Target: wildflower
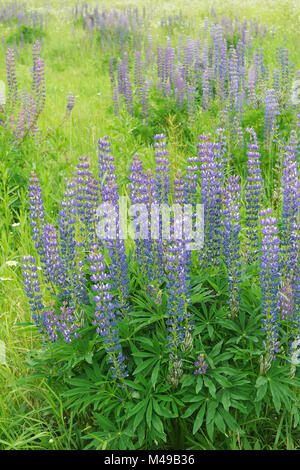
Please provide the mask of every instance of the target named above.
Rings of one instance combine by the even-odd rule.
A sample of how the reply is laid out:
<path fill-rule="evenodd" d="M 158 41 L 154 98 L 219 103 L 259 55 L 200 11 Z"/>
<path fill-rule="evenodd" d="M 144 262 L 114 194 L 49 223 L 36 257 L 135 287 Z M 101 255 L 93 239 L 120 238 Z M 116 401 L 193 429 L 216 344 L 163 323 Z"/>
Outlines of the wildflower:
<path fill-rule="evenodd" d="M 32 229 L 32 238 L 35 243 L 35 246 L 39 255 L 43 257 L 44 251 L 42 236 L 43 232 L 43 227 L 45 223 L 45 217 L 44 204 L 42 196 L 42 192 L 39 181 L 34 171 L 29 179 L 29 184 L 28 188 L 29 192 L 29 212 L 30 222 Z"/>
<path fill-rule="evenodd" d="M 201 374 L 205 374 L 208 367 L 208 365 L 204 358 L 204 354 L 200 354 L 198 357 L 198 361 L 194 362 L 194 364 L 197 368 L 194 372 L 195 375 Z"/>
<path fill-rule="evenodd" d="M 58 235 L 56 229 L 53 225 L 49 224 L 45 224 L 44 228 L 43 237 L 44 255 L 42 259 L 43 268 L 39 267 L 36 268 L 44 271 L 44 275 L 47 283 L 52 283 L 58 287 L 62 287 L 66 285 L 66 281 L 62 261 L 60 255 Z"/>
<path fill-rule="evenodd" d="M 17 101 L 18 95 L 18 89 L 15 68 L 15 54 L 13 49 L 8 49 L 6 53 L 6 69 L 7 73 L 8 91 L 8 102 L 13 109 Z M 9 110 L 12 112 L 13 110 L 14 109 Z"/>
<path fill-rule="evenodd" d="M 66 284 L 62 286 L 65 297 L 81 302 L 87 302 L 85 282 L 85 276 L 83 270 L 84 261 L 80 259 L 79 252 L 75 238 L 75 230 L 77 210 L 76 203 L 76 182 L 71 181 L 67 183 L 67 189 L 64 194 L 64 198 L 61 204 L 61 209 L 59 213 L 59 227 L 61 250 L 61 261 L 63 274 Z"/>
<path fill-rule="evenodd" d="M 6 265 L 11 266 L 16 266 L 18 264 L 17 261 L 6 261 Z"/>
<path fill-rule="evenodd" d="M 247 154 L 248 158 L 247 163 L 247 168 L 248 172 L 245 196 L 246 200 L 246 215 L 247 237 L 248 259 L 249 263 L 257 259 L 258 245 L 258 224 L 259 212 L 261 204 L 263 187 L 263 183 L 260 166 L 260 157 L 259 148 L 256 136 L 256 134 L 253 129 L 249 128 L 247 130 L 250 136 L 250 143 L 248 143 L 248 149 Z"/>
<path fill-rule="evenodd" d="M 124 239 L 122 235 L 122 230 L 118 204 L 119 200 L 117 177 L 115 174 L 114 158 L 111 154 L 111 149 L 108 137 L 104 137 L 104 139 L 100 139 L 99 144 L 99 177 L 103 179 L 106 174 L 107 178 L 101 186 L 100 191 L 103 203 L 108 203 L 112 207 L 116 214 L 116 236 L 112 237 L 108 237 L 105 241 L 111 261 L 110 267 L 111 277 L 114 287 L 118 293 L 118 305 L 120 313 L 123 314 L 128 306 L 129 287 L 128 270 Z"/>
<path fill-rule="evenodd" d="M 228 180 L 228 183 L 223 193 L 224 236 L 223 251 L 224 259 L 228 274 L 228 278 L 230 301 L 230 306 L 232 317 L 237 314 L 239 306 L 239 287 L 241 271 L 239 234 L 240 232 L 240 211 L 241 187 L 239 183 L 240 180 L 238 176 L 231 175 Z"/>
<path fill-rule="evenodd" d="M 266 146 L 270 143 L 273 135 L 277 127 L 276 119 L 279 114 L 279 105 L 277 101 L 275 91 L 271 89 L 267 91 L 265 102 L 265 123 L 264 134 Z"/>
<path fill-rule="evenodd" d="M 79 239 L 76 245 L 83 246 L 86 251 L 89 245 L 93 242 L 96 236 L 96 208 L 98 205 L 98 190 L 99 192 L 98 184 L 90 170 L 90 166 L 86 157 L 79 157 L 79 162 L 76 167 L 76 171 L 72 174 L 74 175 L 72 179 L 75 184 L 76 200 L 76 213 L 80 223 L 79 232 Z"/>
<path fill-rule="evenodd" d="M 221 205 L 222 183 L 221 168 L 219 151 L 221 146 L 212 144 L 211 136 L 200 135 L 198 147 L 199 150 L 198 155 L 200 164 L 201 178 L 201 202 L 204 206 L 204 218 L 205 230 L 204 245 L 202 253 L 202 266 L 206 265 L 210 263 L 217 265 L 219 262 L 219 257 L 221 249 L 221 230 L 222 226 L 221 215 Z"/>
<path fill-rule="evenodd" d="M 189 293 L 189 280 L 187 259 L 184 241 L 181 239 L 177 239 L 175 230 L 167 246 L 166 259 L 167 288 L 168 292 L 167 310 L 168 318 L 166 322 L 168 333 L 169 333 L 167 338 L 170 355 L 169 366 L 170 364 L 169 380 L 175 383 L 179 375 L 181 358 L 179 347 L 183 350 L 187 350 L 191 349 L 192 345 L 191 331 L 192 327 L 191 316 L 187 309 L 187 297 Z M 174 182 L 174 202 L 179 205 L 184 197 L 184 183 L 181 173 L 177 173 L 177 176 Z M 175 219 L 174 225 L 177 223 Z"/>
<path fill-rule="evenodd" d="M 27 256 L 22 258 L 22 266 L 24 282 L 25 290 L 26 294 L 29 299 L 30 309 L 32 313 L 32 317 L 35 323 L 41 332 L 43 332 L 44 324 L 44 316 L 43 312 L 44 308 L 42 301 L 42 295 L 40 292 L 40 283 L 38 278 L 37 269 L 35 262 L 35 258 L 31 256 Z"/>
<path fill-rule="evenodd" d="M 73 95 L 71 91 L 69 91 L 67 97 L 67 101 L 66 112 L 70 114 L 74 107 L 75 103 L 75 97 Z"/>
<path fill-rule="evenodd" d="M 296 253 L 293 248 L 295 247 L 292 242 L 292 228 L 296 221 L 299 210 L 300 187 L 298 166 L 294 147 L 289 145 L 284 147 L 283 171 L 281 181 L 283 196 L 282 221 L 283 222 L 282 237 L 282 266 L 286 278 L 290 278 L 293 276 L 294 266 L 294 261 L 296 258 Z"/>
<path fill-rule="evenodd" d="M 150 277 L 150 262 L 149 264 L 151 253 L 151 242 L 148 238 L 149 227 L 148 210 L 146 214 L 143 212 L 144 207 L 137 206 L 140 210 L 139 214 L 135 210 L 132 219 L 134 227 L 134 232 L 137 260 L 143 277 Z M 132 206 L 139 204 L 144 204 L 146 209 L 150 200 L 147 191 L 147 179 L 146 175 L 143 171 L 143 166 L 141 161 L 136 154 L 130 169 L 129 181 L 130 197 Z M 146 228 L 147 233 L 141 233 L 142 226 Z"/>
<path fill-rule="evenodd" d="M 282 319 L 286 319 L 290 318 L 293 314 L 294 310 L 294 297 L 293 293 L 292 284 L 290 280 L 288 279 L 289 280 L 284 280 L 284 284 L 280 287 L 278 295 L 278 300 L 277 304 L 279 309 L 281 313 L 281 317 Z"/>
<path fill-rule="evenodd" d="M 72 339 L 80 337 L 77 331 L 78 325 L 75 320 L 75 316 L 73 311 L 65 301 L 60 308 L 60 312 L 58 314 L 52 304 L 47 310 L 43 312 L 44 316 L 44 322 L 46 337 L 53 343 L 57 341 L 61 335 L 64 341 L 69 344 L 72 344 Z"/>
<path fill-rule="evenodd" d="M 169 165 L 169 161 L 166 157 L 170 154 L 166 149 L 166 136 L 163 134 L 157 134 L 154 136 L 155 144 L 154 142 L 155 155 L 156 159 L 155 161 L 156 165 L 156 169 L 157 199 L 158 197 L 157 203 L 159 204 L 168 202 L 168 196 L 170 188 L 169 179 L 169 172 L 170 170 Z"/>
<path fill-rule="evenodd" d="M 261 220 L 260 220 L 262 236 L 261 257 L 260 271 L 262 292 L 262 297 L 263 329 L 265 333 L 264 347 L 265 349 L 265 356 L 262 363 L 262 371 L 265 372 L 271 367 L 272 361 L 276 359 L 276 355 L 279 351 L 278 330 L 278 319 L 279 315 L 278 302 L 279 277 L 280 257 L 279 239 L 278 234 L 277 219 L 272 216 L 272 209 L 268 209 L 260 212 Z"/>
<path fill-rule="evenodd" d="M 121 380 L 127 376 L 128 374 L 125 363 L 125 359 L 122 353 L 118 331 L 117 321 L 115 313 L 116 308 L 113 301 L 113 296 L 111 292 L 111 287 L 109 283 L 109 277 L 105 272 L 104 258 L 97 245 L 95 244 L 90 247 L 90 254 L 88 260 L 91 264 L 89 269 L 91 273 L 92 288 L 95 293 L 94 301 L 96 302 L 95 320 L 94 323 L 97 327 L 97 331 L 103 338 L 103 339 L 108 357 L 108 361 L 111 365 L 111 371 L 114 378 Z"/>

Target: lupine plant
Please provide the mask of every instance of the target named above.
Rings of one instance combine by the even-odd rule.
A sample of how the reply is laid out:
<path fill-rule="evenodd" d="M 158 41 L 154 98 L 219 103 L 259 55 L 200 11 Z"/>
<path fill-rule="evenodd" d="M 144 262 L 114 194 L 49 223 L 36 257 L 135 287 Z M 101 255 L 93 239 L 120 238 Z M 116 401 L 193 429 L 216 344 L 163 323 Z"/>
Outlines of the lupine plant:
<path fill-rule="evenodd" d="M 117 411 L 108 411 L 108 416 L 123 411 L 127 435 L 126 446 L 140 446 L 145 437 L 134 438 L 134 433 L 151 432 L 150 442 L 166 439 L 163 418 L 178 419 L 179 407 L 187 406 L 182 418 L 188 418 L 198 409 L 193 426 L 195 434 L 205 420 L 207 433 L 212 440 L 215 426 L 218 432 L 238 429 L 237 412 L 241 418 L 252 408 L 259 415 L 266 390 L 266 375 L 272 382 L 271 391 L 276 409 L 281 410 L 276 393 L 286 394 L 296 421 L 299 415 L 295 397 L 289 390 L 290 379 L 296 384 L 299 347 L 299 289 L 298 184 L 288 184 L 295 169 L 293 149 L 286 145 L 282 179 L 284 195 L 282 217 L 283 223 L 282 236 L 272 209 L 261 209 L 263 182 L 259 166 L 258 144 L 253 129 L 248 130 L 252 139 L 248 153 L 248 171 L 247 184 L 243 189 L 238 175 L 225 175 L 226 142 L 221 129 L 213 136 L 200 135 L 199 157 L 188 157 L 184 171 L 178 170 L 171 185 L 169 171 L 170 154 L 166 149 L 166 134 L 154 135 L 156 175 L 146 170 L 138 155 L 134 155 L 129 174 L 130 211 L 133 239 L 126 240 L 119 204 L 120 197 L 116 165 L 108 136 L 99 140 L 98 176 L 94 176 L 86 157 L 81 157 L 72 179 L 68 181 L 56 227 L 48 223 L 38 178 L 33 174 L 29 184 L 30 218 L 37 258 L 26 256 L 23 263 L 24 284 L 33 319 L 40 333 L 45 352 L 59 344 L 87 357 L 96 357 L 101 361 L 101 376 L 104 394 L 113 385 Z M 199 249 L 194 263 L 189 247 L 190 237 L 183 237 L 185 204 L 190 204 L 194 211 L 198 203 L 204 204 L 204 246 Z M 249 269 L 256 270 L 260 280 L 259 302 L 255 311 L 245 303 L 243 291 L 249 281 L 245 275 Z M 241 344 L 254 354 L 251 360 L 257 374 L 254 382 L 238 374 L 246 368 L 247 360 L 240 349 L 237 357 L 239 372 L 234 372 L 232 343 Z M 214 312 L 218 301 L 216 296 L 226 299 L 227 307 L 215 316 L 216 327 L 212 326 L 207 308 Z M 158 216 L 158 233 L 154 240 L 149 236 L 153 206 L 161 211 Z M 213 291 L 206 288 L 205 275 L 217 268 L 218 272 Z M 169 234 L 164 238 L 163 207 L 171 209 Z M 207 393 L 214 402 L 214 418 L 209 418 L 210 404 L 206 407 Z M 79 395 L 87 380 L 75 379 Z M 106 224 L 100 224 L 103 213 L 98 211 L 98 205 L 105 208 Z M 95 404 L 96 416 L 105 410 L 98 400 Z M 250 316 L 249 325 L 240 330 L 246 315 Z M 71 398 L 70 405 L 77 407 L 81 398 Z M 72 388 L 66 392 L 66 397 L 77 397 Z M 249 223 L 256 235 L 249 239 Z M 154 394 L 151 409 L 148 403 L 150 392 Z M 240 336 L 228 338 L 228 331 L 233 331 Z M 246 407 L 242 404 L 250 395 L 252 399 Z M 242 252 L 247 249 L 247 259 L 242 261 Z M 220 340 L 212 347 L 209 342 L 216 338 Z M 148 331 L 148 336 L 140 336 L 140 330 Z M 248 225 L 247 231 L 243 233 L 243 223 Z M 171 400 L 164 402 L 165 392 Z M 288 271 L 290 281 L 284 283 Z M 73 370 L 70 362 L 67 373 Z M 231 412 L 227 399 L 235 413 Z M 174 399 L 180 397 L 180 404 Z"/>
<path fill-rule="evenodd" d="M 214 9 L 199 22 L 181 12 L 170 11 L 157 19 L 156 12 L 132 7 L 109 9 L 77 4 L 73 12 L 72 37 L 72 52 L 84 46 L 86 55 L 101 48 L 98 59 L 103 67 L 103 87 L 111 86 L 113 102 L 102 100 L 102 124 L 113 137 L 100 137 L 96 157 L 90 145 L 80 157 L 72 144 L 73 134 L 64 135 L 64 126 L 36 146 L 29 136 L 39 136 L 37 125 L 45 104 L 44 62 L 41 58 L 42 42 L 33 44 L 32 86 L 24 93 L 20 89 L 17 47 L 6 52 L 8 90 L 6 101 L 1 95 L 1 131 L 19 152 L 29 141 L 38 159 L 32 165 L 24 160 L 24 176 L 29 176 L 27 199 L 12 215 L 22 223 L 18 242 L 23 262 L 8 261 L 0 268 L 19 270 L 28 302 L 26 323 L 18 324 L 19 309 L 25 307 L 17 298 L 12 328 L 26 334 L 30 331 L 33 348 L 26 356 L 26 364 L 33 372 L 25 381 L 34 384 L 35 390 L 16 414 L 31 420 L 30 402 L 39 403 L 47 389 L 54 391 L 41 414 L 47 418 L 43 434 L 29 434 L 33 445 L 61 445 L 61 431 L 66 429 L 71 446 L 89 449 L 226 449 L 291 448 L 299 446 L 300 332 L 299 108 L 292 83 L 299 78 L 286 46 L 273 51 L 264 48 L 264 40 L 277 33 L 254 20 L 223 17 Z M 62 122 L 80 138 L 82 92 L 77 103 L 73 94 L 65 89 L 65 117 Z M 5 236 L 17 225 L 5 215 Z M 8 214 L 10 188 L 0 196 Z M 55 431 L 49 441 L 44 437 L 52 421 Z M 9 237 L 3 236 L 3 249 L 9 254 Z M 1 434 L 2 415 L 0 419 L 0 446 L 8 444 Z M 14 448 L 22 439 L 14 432 Z M 62 145 L 52 151 L 56 137 Z M 65 151 L 70 140 L 70 153 Z"/>

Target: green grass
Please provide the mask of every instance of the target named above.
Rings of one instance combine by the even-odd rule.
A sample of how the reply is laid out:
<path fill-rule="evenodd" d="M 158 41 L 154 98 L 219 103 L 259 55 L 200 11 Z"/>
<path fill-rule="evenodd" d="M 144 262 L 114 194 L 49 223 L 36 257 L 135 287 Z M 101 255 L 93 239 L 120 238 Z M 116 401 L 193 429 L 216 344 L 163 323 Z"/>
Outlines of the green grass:
<path fill-rule="evenodd" d="M 19 49 L 19 58 L 17 62 L 17 78 L 21 87 L 30 86 L 31 44 L 32 40 L 43 38 L 42 56 L 46 65 L 46 106 L 39 122 L 43 137 L 40 146 L 36 146 L 28 139 L 20 149 L 9 149 L 5 142 L 5 136 L 1 136 L 0 187 L 0 241 L 0 340 L 5 344 L 6 362 L 0 365 L 0 449 L 64 449 L 81 448 L 85 445 L 81 438 L 92 423 L 83 419 L 75 421 L 64 409 L 64 404 L 59 394 L 41 378 L 37 377 L 33 382 L 25 381 L 29 371 L 25 358 L 30 350 L 40 347 L 38 333 L 26 325 L 30 320 L 30 313 L 23 285 L 20 265 L 8 266 L 5 262 L 13 260 L 20 263 L 22 255 L 30 253 L 33 249 L 28 218 L 26 189 L 28 176 L 31 170 L 36 169 L 42 185 L 46 210 L 54 217 L 63 193 L 63 179 L 70 176 L 80 155 L 88 155 L 94 167 L 97 163 L 97 140 L 104 135 L 110 136 L 122 184 L 127 176 L 131 159 L 137 151 L 149 167 L 153 166 L 151 142 L 152 135 L 163 129 L 167 130 L 172 171 L 183 166 L 187 155 L 196 153 L 197 134 L 214 131 L 216 126 L 212 115 L 204 113 L 186 128 L 175 113 L 160 113 L 163 102 L 154 116 L 150 128 L 130 119 L 123 112 L 120 119 L 114 118 L 108 69 L 109 53 L 102 51 L 95 36 L 90 37 L 77 21 L 73 37 L 71 9 L 78 1 L 65 1 L 61 10 L 61 2 L 53 0 L 48 20 L 48 29 L 42 34 L 25 30 L 25 47 Z M 297 1 L 220 1 L 214 2 L 216 11 L 220 14 L 258 19 L 274 31 L 274 38 L 269 34 L 264 41 L 264 49 L 269 62 L 274 64 L 276 47 L 283 46 L 289 48 L 292 59 L 300 69 L 299 38 L 300 5 Z M 210 14 L 210 2 L 200 2 L 195 0 L 190 2 L 177 2 L 139 1 L 137 6 L 151 8 L 153 16 L 151 31 L 154 41 L 159 38 L 164 41 L 168 32 L 157 23 L 163 11 L 168 12 L 182 8 L 184 14 L 192 18 L 192 31 L 197 32 L 200 21 Z M 274 417 L 269 417 L 262 425 L 259 421 L 250 423 L 253 437 L 251 441 L 252 448 L 262 448 L 264 444 L 260 440 L 260 434 L 269 433 L 269 448 L 292 449 L 300 445 L 293 442 L 290 428 L 283 425 L 283 416 L 278 425 Z M 15 26 L 0 25 L 0 34 L 10 43 L 20 41 L 20 30 Z M 75 106 L 69 119 L 64 120 L 67 93 L 70 89 L 75 97 Z M 226 447 L 238 449 L 240 444 L 237 436 L 230 436 Z M 5 72 L 5 50 L 0 47 L 0 68 Z M 214 448 L 213 444 L 203 436 L 202 448 Z M 134 2 L 109 2 L 116 6 L 129 5 Z M 43 2 L 31 1 L 33 7 L 44 7 Z M 176 36 L 187 31 L 176 31 Z M 247 449 L 247 443 L 244 439 L 243 446 Z M 271 171 L 268 165 L 265 172 Z"/>

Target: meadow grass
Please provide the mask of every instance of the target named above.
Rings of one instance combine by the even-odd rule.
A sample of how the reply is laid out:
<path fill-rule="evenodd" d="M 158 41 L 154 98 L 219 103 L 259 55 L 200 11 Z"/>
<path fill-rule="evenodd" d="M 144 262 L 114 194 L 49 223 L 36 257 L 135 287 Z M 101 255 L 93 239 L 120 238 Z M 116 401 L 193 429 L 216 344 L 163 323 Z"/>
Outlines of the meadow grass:
<path fill-rule="evenodd" d="M 41 55 L 46 63 L 46 106 L 38 124 L 42 132 L 41 144 L 37 146 L 30 141 L 12 152 L 8 149 L 2 136 L 2 155 L 0 164 L 1 208 L 0 234 L 1 240 L 0 267 L 0 339 L 5 348 L 5 358 L 0 365 L 0 449 L 77 449 L 85 446 L 82 437 L 91 424 L 83 419 L 75 421 L 64 409 L 64 404 L 59 391 L 50 387 L 42 376 L 26 381 L 30 369 L 26 360 L 29 351 L 39 347 L 39 334 L 30 324 L 31 317 L 23 285 L 20 266 L 8 266 L 6 262 L 12 260 L 20 263 L 22 255 L 32 253 L 33 247 L 28 219 L 26 186 L 30 171 L 37 170 L 41 182 L 47 211 L 54 219 L 63 193 L 63 180 L 71 175 L 80 155 L 88 155 L 93 168 L 97 163 L 97 142 L 100 137 L 109 135 L 113 144 L 113 152 L 116 158 L 121 186 L 125 184 L 132 158 L 136 151 L 149 167 L 154 167 L 151 138 L 156 133 L 167 129 L 172 172 L 183 167 L 186 157 L 196 152 L 195 144 L 198 133 L 213 132 L 216 127 L 213 116 L 206 112 L 190 124 L 188 140 L 182 124 L 172 113 L 159 115 L 150 130 L 140 124 L 137 119 L 130 119 L 123 110 L 119 119 L 114 117 L 108 68 L 109 52 L 100 48 L 96 35 L 86 33 L 79 21 L 75 22 L 71 12 L 77 1 L 51 1 Z M 275 49 L 280 46 L 290 49 L 291 59 L 300 68 L 299 40 L 300 6 L 298 1 L 228 1 L 214 1 L 214 8 L 220 14 L 258 19 L 274 32 L 274 37 L 268 35 L 264 41 L 264 50 L 269 62 L 275 61 Z M 169 32 L 159 26 L 158 20 L 164 12 L 168 13 L 180 9 L 192 19 L 191 34 L 196 31 L 198 23 L 211 14 L 211 2 L 194 1 L 184 2 L 139 1 L 134 4 L 140 8 L 151 9 L 152 21 L 150 29 L 154 39 L 165 40 Z M 268 416 L 268 421 L 261 426 L 259 421 L 248 424 L 257 439 L 256 447 L 260 449 L 260 435 L 269 434 L 269 448 L 292 449 L 300 445 L 292 439 L 291 430 Z M 31 43 L 19 49 L 16 72 L 20 86 L 30 86 L 30 69 L 32 60 Z M 65 119 L 66 97 L 70 89 L 75 97 L 75 106 L 69 118 Z M 0 36 L 7 39 L 15 33 L 17 26 L 0 25 Z M 5 49 L 0 47 L 1 79 L 5 81 Z M 29 1 L 27 6 L 46 11 L 48 2 Z M 227 448 L 238 449 L 239 445 L 237 437 L 228 438 Z M 215 444 L 209 442 L 203 435 L 202 448 L 215 448 Z M 110 2 L 110 6 L 132 5 L 132 2 Z M 272 171 L 273 156 L 266 165 L 265 173 Z M 272 205 L 272 192 L 266 195 Z"/>

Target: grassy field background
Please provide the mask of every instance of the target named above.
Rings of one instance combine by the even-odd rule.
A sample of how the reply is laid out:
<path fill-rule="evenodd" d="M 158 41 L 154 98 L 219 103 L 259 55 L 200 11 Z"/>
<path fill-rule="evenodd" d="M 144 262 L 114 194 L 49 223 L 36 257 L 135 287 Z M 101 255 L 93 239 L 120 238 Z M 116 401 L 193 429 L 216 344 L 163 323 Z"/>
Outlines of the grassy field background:
<path fill-rule="evenodd" d="M 28 220 L 26 188 L 26 180 L 31 170 L 36 169 L 42 184 L 46 209 L 54 217 L 63 193 L 63 179 L 71 175 L 80 155 L 87 155 L 95 167 L 97 163 L 97 140 L 104 135 L 110 135 L 121 181 L 127 177 L 131 160 L 136 151 L 150 167 L 155 162 L 149 135 L 162 131 L 155 123 L 149 131 L 136 120 L 128 118 L 124 112 L 118 120 L 114 117 L 108 69 L 108 62 L 111 51 L 101 49 L 95 35 L 90 35 L 72 15 L 76 1 L 26 2 L 28 8 L 34 8 L 47 14 L 47 28 L 44 35 L 41 56 L 45 59 L 46 71 L 46 106 L 38 124 L 42 132 L 42 142 L 38 147 L 27 141 L 12 157 L 2 141 L 0 168 L 1 201 L 0 240 L 0 338 L 3 352 L 0 362 L 0 449 L 59 449 L 78 448 L 82 447 L 81 436 L 90 428 L 90 422 L 84 422 L 65 425 L 67 418 L 59 391 L 52 389 L 46 381 L 37 377 L 35 381 L 27 381 L 28 368 L 25 361 L 27 353 L 39 344 L 39 337 L 35 330 L 26 324 L 30 319 L 30 313 L 23 287 L 20 264 L 22 256 L 31 252 L 33 247 Z M 250 1 L 216 1 L 212 3 L 218 14 L 257 19 L 275 33 L 266 35 L 263 45 L 268 62 L 275 61 L 275 47 L 287 47 L 297 70 L 300 66 L 299 39 L 300 17 L 300 1 Z M 212 1 L 165 2 L 161 1 L 137 1 L 134 5 L 151 11 L 152 19 L 149 29 L 154 41 L 158 39 L 164 43 L 169 32 L 160 27 L 159 19 L 164 13 L 169 14 L 180 9 L 191 18 L 191 31 L 176 31 L 172 34 L 193 35 L 204 18 L 211 15 Z M 194 144 L 199 133 L 209 131 L 215 127 L 209 116 L 203 116 L 191 125 L 191 142 L 185 142 L 179 123 L 170 116 L 162 115 L 159 121 L 168 134 L 171 163 L 174 171 L 182 165 L 186 156 L 196 151 Z M 16 73 L 20 87 L 29 87 L 32 56 L 31 43 L 19 48 Z M 70 89 L 75 97 L 75 106 L 69 119 L 64 120 L 67 93 Z M 0 36 L 7 42 L 17 31 L 16 26 L 0 25 Z M 1 79 L 5 81 L 5 47 L 0 46 Z M 130 2 L 110 2 L 109 7 L 117 7 L 133 4 Z M 286 448 L 293 446 L 286 435 Z M 17 266 L 10 266 L 7 261 L 17 261 Z M 276 444 L 270 441 L 270 446 L 276 449 Z"/>

